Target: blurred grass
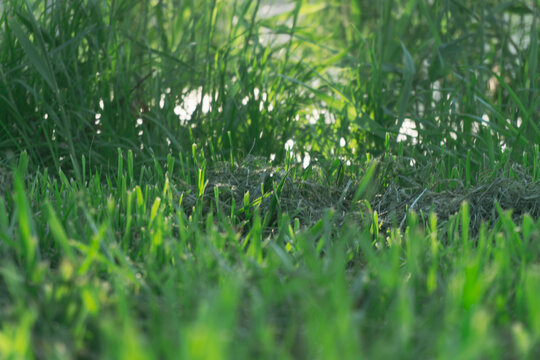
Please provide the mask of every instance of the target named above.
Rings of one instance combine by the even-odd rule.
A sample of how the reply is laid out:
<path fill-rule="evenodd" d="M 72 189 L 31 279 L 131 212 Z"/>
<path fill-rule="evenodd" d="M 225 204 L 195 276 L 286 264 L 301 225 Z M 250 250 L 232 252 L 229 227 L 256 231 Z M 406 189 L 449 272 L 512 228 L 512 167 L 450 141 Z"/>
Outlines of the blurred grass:
<path fill-rule="evenodd" d="M 410 212 L 403 230 L 394 228 L 384 232 L 376 211 L 367 212 L 363 220 L 350 217 L 343 223 L 331 208 L 313 225 L 280 210 L 274 224 L 266 225 L 258 204 L 253 206 L 250 223 L 243 222 L 244 212 L 229 213 L 218 199 L 227 199 L 227 186 L 214 187 L 215 203 L 203 200 L 207 195 L 188 190 L 185 183 L 170 180 L 182 170 L 173 171 L 170 160 L 163 178 L 154 176 L 151 165 L 140 170 L 145 174 L 140 180 L 132 178 L 126 168 L 106 178 L 98 172 L 86 170 L 87 184 L 39 171 L 24 181 L 24 155 L 15 174 L 14 197 L 0 197 L 0 300 L 3 305 L 0 330 L 0 354 L 5 358 L 208 358 L 402 358 L 535 358 L 540 346 L 540 320 L 537 308 L 540 222 L 526 214 L 517 223 L 508 211 L 499 210 L 499 217 L 492 227 L 482 224 L 478 232 L 471 233 L 469 205 L 464 201 L 458 213 L 441 223 L 434 212 L 425 218 Z M 191 209 L 184 204 L 189 196 L 198 197 Z"/>
<path fill-rule="evenodd" d="M 0 358 L 102 358 L 106 359 L 213 358 L 537 358 L 540 351 L 539 277 L 538 272 L 540 221 L 524 213 L 517 219 L 510 210 L 494 206 L 492 222 L 480 224 L 466 201 L 446 220 L 433 213 L 408 213 L 399 227 L 370 204 L 377 194 L 400 186 L 437 192 L 471 188 L 479 181 L 502 176 L 521 179 L 534 189 L 540 179 L 538 61 L 538 3 L 531 1 L 348 0 L 276 2 L 256 0 L 142 0 L 49 1 L 17 0 L 0 3 L 0 305 Z M 302 196 L 287 199 L 286 182 L 297 184 L 300 195 L 313 183 L 339 195 L 319 217 L 306 220 L 285 207 L 293 202 L 305 207 Z M 232 170 L 240 168 L 247 174 L 239 180 L 223 169 L 222 183 L 209 178 L 223 167 Z M 260 189 L 234 197 L 253 176 L 261 176 Z M 341 214 L 344 201 L 363 210 L 349 214 Z M 403 127 L 412 125 L 418 136 L 403 136 Z M 269 160 L 277 167 L 274 174 L 266 174 Z M 257 159 L 258 167 L 247 165 L 245 159 Z M 312 162 L 300 167 L 308 154 Z"/>
<path fill-rule="evenodd" d="M 32 2 L 28 0 L 6 3 L 2 13 L 0 96 L 3 105 L 1 149 L 14 155 L 27 148 L 32 165 L 79 168 L 77 161 L 83 153 L 95 166 L 114 162 L 117 148 L 132 149 L 138 161 L 147 161 L 152 155 L 163 159 L 169 151 L 189 152 L 193 142 L 224 155 L 232 147 L 244 154 L 264 155 L 276 154 L 278 161 L 285 157 L 284 142 L 292 137 L 301 156 L 310 151 L 356 158 L 366 153 L 378 154 L 384 152 L 387 133 L 392 149 L 396 149 L 398 134 L 405 120 L 413 121 L 418 135 L 413 146 L 406 146 L 407 152 L 420 161 L 423 157 L 451 155 L 453 165 L 470 154 L 473 173 L 486 164 L 492 168 L 505 147 L 512 149 L 511 159 L 533 158 L 532 146 L 540 141 L 538 118 L 538 32 L 535 3 L 513 1 L 502 3 L 486 0 L 471 5 L 465 2 L 385 1 L 294 2 L 283 12 L 268 16 L 268 4 L 257 1 L 152 1 Z M 196 99 L 189 123 L 179 121 L 172 109 L 187 102 L 189 93 Z M 341 138 L 345 139 L 345 146 L 339 146 Z"/>

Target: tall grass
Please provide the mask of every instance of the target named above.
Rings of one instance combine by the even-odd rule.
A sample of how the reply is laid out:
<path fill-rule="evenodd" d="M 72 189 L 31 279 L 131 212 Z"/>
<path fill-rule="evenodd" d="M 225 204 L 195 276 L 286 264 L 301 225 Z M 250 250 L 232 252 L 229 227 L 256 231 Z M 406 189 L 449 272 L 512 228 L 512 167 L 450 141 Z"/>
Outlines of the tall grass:
<path fill-rule="evenodd" d="M 260 4 L 248 2 L 158 2 L 103 1 L 74 3 L 59 1 L 43 2 L 15 1 L 6 4 L 2 16 L 3 25 L 1 58 L 2 102 L 2 149 L 16 153 L 27 147 L 33 164 L 80 167 L 76 160 L 84 153 L 93 164 L 105 164 L 114 159 L 117 147 L 132 149 L 139 160 L 148 159 L 152 155 L 163 158 L 169 150 L 188 152 L 193 142 L 220 149 L 232 146 L 224 135 L 231 131 L 234 146 L 246 153 L 270 150 L 282 157 L 285 149 L 274 140 L 287 139 L 293 128 L 293 118 L 298 108 L 298 89 L 282 82 L 278 75 L 283 72 L 302 78 L 301 70 L 278 54 L 291 48 L 293 42 L 271 47 L 263 46 L 260 41 L 260 21 L 256 16 Z M 196 91 L 199 102 L 207 95 L 211 104 L 211 111 L 198 105 L 190 116 L 189 124 L 181 123 L 172 110 L 184 102 L 189 93 Z M 264 104 L 260 105 L 255 93 L 264 94 Z"/>
<path fill-rule="evenodd" d="M 424 154 L 450 155 L 456 160 L 465 160 L 467 151 L 471 151 L 473 168 L 478 169 L 484 164 L 483 157 L 487 157 L 492 167 L 503 150 L 501 144 L 510 148 L 514 159 L 520 159 L 524 152 L 533 157 L 532 146 L 539 141 L 538 116 L 538 41 L 537 6 L 532 2 L 509 2 L 502 4 L 495 1 L 468 2 L 382 1 L 375 3 L 360 1 L 329 3 L 324 12 L 343 25 L 327 33 L 336 49 L 348 49 L 347 53 L 337 65 L 341 67 L 341 76 L 327 86 L 330 92 L 343 94 L 343 102 L 330 107 L 342 112 L 341 121 L 347 124 L 341 128 L 341 134 L 362 152 L 375 150 L 381 151 L 384 147 L 385 133 L 391 133 L 393 140 L 407 118 L 415 122 L 418 135 L 415 139 L 415 158 Z M 352 140 L 348 128 L 359 129 L 355 131 Z"/>
<path fill-rule="evenodd" d="M 47 1 L 17 0 L 0 3 L 0 334 L 0 358 L 209 359 L 242 358 L 412 358 L 537 358 L 540 350 L 539 278 L 538 273 L 540 222 L 520 209 L 502 209 L 494 199 L 491 222 L 481 224 L 467 200 L 446 219 L 432 212 L 409 212 L 401 219 L 388 220 L 391 210 L 372 206 L 382 192 L 393 190 L 411 209 L 426 191 L 463 190 L 499 176 L 522 179 L 534 193 L 523 195 L 533 205 L 540 176 L 538 5 L 533 2 L 391 0 L 377 1 L 292 1 L 286 4 L 259 0 L 141 0 Z M 339 194 L 319 216 L 302 217 L 305 198 L 285 199 L 290 183 L 303 195 L 315 184 L 311 200 Z M 234 196 L 254 175 L 262 180 L 259 188 Z M 403 134 L 408 126 L 418 135 Z M 409 204 L 403 196 L 417 198 Z"/>
<path fill-rule="evenodd" d="M 538 43 L 537 8 L 531 3 L 484 1 L 479 3 L 410 1 L 352 2 L 293 2 L 287 13 L 264 17 L 266 4 L 259 1 L 199 2 L 153 1 L 35 2 L 13 1 L 4 6 L 1 59 L 3 150 L 17 153 L 27 147 L 33 164 L 71 163 L 78 169 L 77 159 L 85 153 L 96 165 L 114 161 L 116 148 L 131 148 L 141 160 L 153 155 L 164 158 L 169 150 L 188 152 L 193 142 L 219 149 L 234 146 L 245 153 L 285 155 L 282 143 L 294 137 L 298 151 L 337 152 L 356 157 L 368 151 L 379 155 L 385 148 L 386 133 L 394 145 L 404 122 L 414 121 L 417 133 L 414 157 L 451 155 L 454 162 L 463 161 L 471 149 L 473 170 L 483 167 L 485 156 L 492 167 L 505 146 L 512 149 L 512 158 L 519 159 L 539 141 L 538 112 Z M 172 110 L 186 101 L 189 93 L 200 103 L 191 111 L 189 123 L 179 121 Z M 311 111 L 324 109 L 320 121 L 313 124 Z M 232 133 L 233 146 L 225 134 Z M 338 146 L 342 137 L 346 146 Z"/>

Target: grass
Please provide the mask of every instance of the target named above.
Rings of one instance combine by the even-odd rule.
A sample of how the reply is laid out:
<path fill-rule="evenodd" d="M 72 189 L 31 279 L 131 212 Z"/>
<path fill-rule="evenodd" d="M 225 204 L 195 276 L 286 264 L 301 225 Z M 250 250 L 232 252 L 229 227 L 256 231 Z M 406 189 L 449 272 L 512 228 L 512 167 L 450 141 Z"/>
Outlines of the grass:
<path fill-rule="evenodd" d="M 8 359 L 301 358 L 384 358 L 535 359 L 540 353 L 540 216 L 540 156 L 537 5 L 531 2 L 461 1 L 294 1 L 273 15 L 264 1 L 17 1 L 0 4 L 0 302 L 0 357 Z"/>

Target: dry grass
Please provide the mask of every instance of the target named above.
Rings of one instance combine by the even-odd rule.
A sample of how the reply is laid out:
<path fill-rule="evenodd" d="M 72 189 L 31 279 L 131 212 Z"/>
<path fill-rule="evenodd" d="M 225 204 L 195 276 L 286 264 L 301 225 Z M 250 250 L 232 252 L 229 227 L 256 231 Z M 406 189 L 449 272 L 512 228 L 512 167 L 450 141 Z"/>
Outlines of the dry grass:
<path fill-rule="evenodd" d="M 293 180 L 291 173 L 287 173 L 283 167 L 269 166 L 264 158 L 249 156 L 241 163 L 236 165 L 231 169 L 230 163 L 220 163 L 207 171 L 208 183 L 204 195 L 207 212 L 216 205 L 215 188 L 219 188 L 219 207 L 226 214 L 230 213 L 234 202 L 237 216 L 242 220 L 246 219 L 243 210 L 244 195 L 248 192 L 253 211 L 258 210 L 263 216 L 270 211 L 274 190 L 285 177 L 281 194 L 278 198 L 280 210 L 286 212 L 293 218 L 297 218 L 302 226 L 309 226 L 320 220 L 325 212 L 331 208 L 335 210 L 335 214 L 344 219 L 349 210 L 354 188 L 350 182 L 341 186 L 324 186 L 322 177 L 316 171 L 306 180 L 301 180 L 298 176 Z M 188 214 L 197 201 L 195 186 L 186 185 L 183 204 L 185 210 Z"/>
<path fill-rule="evenodd" d="M 244 195 L 249 192 L 251 211 L 259 211 L 263 216 L 270 211 L 274 188 L 286 177 L 278 205 L 282 211 L 299 220 L 302 226 L 309 226 L 319 221 L 327 210 L 332 209 L 336 224 L 341 225 L 346 221 L 362 221 L 369 210 L 364 200 L 353 202 L 353 198 L 359 182 L 353 180 L 345 181 L 340 185 L 326 185 L 321 171 L 316 171 L 305 181 L 297 173 L 296 180 L 282 168 L 268 165 L 264 158 L 250 156 L 232 168 L 229 163 L 220 163 L 207 171 L 208 184 L 204 193 L 206 211 L 213 211 L 216 203 L 215 188 L 219 189 L 219 208 L 229 215 L 235 203 L 235 213 L 241 221 L 247 219 L 244 210 Z M 438 192 L 421 186 L 420 179 L 415 180 L 408 175 L 409 186 L 399 185 L 398 181 L 392 182 L 377 194 L 367 198 L 372 210 L 377 212 L 384 231 L 395 225 L 404 227 L 407 211 L 412 210 L 426 215 L 434 211 L 442 225 L 458 212 L 464 200 L 469 202 L 471 234 L 476 235 L 482 221 L 493 225 L 499 216 L 496 206 L 497 202 L 503 210 L 512 210 L 513 219 L 518 220 L 527 212 L 534 218 L 540 218 L 540 182 L 534 182 L 523 169 L 516 166 L 513 170 L 519 176 L 511 178 L 498 173 L 493 179 L 487 176 L 476 185 L 468 188 L 459 183 L 453 190 Z M 188 214 L 197 201 L 196 187 L 185 184 L 183 205 Z"/>
<path fill-rule="evenodd" d="M 408 210 L 412 210 L 426 215 L 433 211 L 437 214 L 438 219 L 443 223 L 459 211 L 461 205 L 464 201 L 468 201 L 470 212 L 470 226 L 472 234 L 476 234 L 482 222 L 494 224 L 498 218 L 497 203 L 504 210 L 512 210 L 512 216 L 516 221 L 521 219 L 526 212 L 534 218 L 540 218 L 540 182 L 532 180 L 521 167 L 516 165 L 513 169 L 514 177 L 508 177 L 501 172 L 494 177 L 486 176 L 478 182 L 476 186 L 467 187 L 459 183 L 457 187 L 451 190 L 436 192 L 428 188 L 424 188 L 417 184 L 404 188 L 392 182 L 383 193 L 376 196 L 372 203 L 373 209 L 378 211 L 380 218 L 388 228 L 395 220 L 402 226 Z"/>

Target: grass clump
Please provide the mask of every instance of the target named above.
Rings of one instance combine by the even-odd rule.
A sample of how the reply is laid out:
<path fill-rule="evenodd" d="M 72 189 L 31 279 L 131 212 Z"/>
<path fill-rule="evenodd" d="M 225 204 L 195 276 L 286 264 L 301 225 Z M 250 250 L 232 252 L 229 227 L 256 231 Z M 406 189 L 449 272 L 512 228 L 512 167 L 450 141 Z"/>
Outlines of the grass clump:
<path fill-rule="evenodd" d="M 232 0 L 228 1 L 23 1 L 0 3 L 0 305 L 0 358 L 27 359 L 102 358 L 106 359 L 357 358 L 537 358 L 540 351 L 539 272 L 540 134 L 538 130 L 538 5 L 526 2 L 357 1 L 353 2 Z"/>

